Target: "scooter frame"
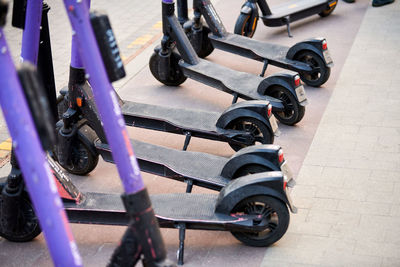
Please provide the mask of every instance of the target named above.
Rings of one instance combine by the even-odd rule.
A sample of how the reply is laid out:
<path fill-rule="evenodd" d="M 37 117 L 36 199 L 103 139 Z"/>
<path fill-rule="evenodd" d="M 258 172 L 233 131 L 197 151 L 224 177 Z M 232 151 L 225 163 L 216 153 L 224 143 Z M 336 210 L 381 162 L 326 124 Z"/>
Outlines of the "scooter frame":
<path fill-rule="evenodd" d="M 306 2 L 307 6 L 303 3 L 303 8 L 294 1 L 288 1 L 281 4 L 280 8 L 285 8 L 287 11 L 279 15 L 272 13 L 270 8 L 266 0 L 246 0 L 246 2 L 242 5 L 241 12 L 235 26 L 234 33 L 247 36 L 251 38 L 253 36 L 256 29 L 258 19 L 261 18 L 265 26 L 276 27 L 286 25 L 287 27 L 288 36 L 292 38 L 290 27 L 290 23 L 313 15 L 317 14 L 323 17 L 329 16 L 333 11 L 337 4 L 338 0 L 313 0 L 315 3 Z M 258 6 L 260 9 L 263 16 L 259 16 L 258 11 Z M 249 31 L 245 31 L 246 23 L 248 23 Z"/>
<path fill-rule="evenodd" d="M 210 0 L 193 0 L 194 15 L 193 20 L 189 20 L 188 15 L 187 0 L 178 0 L 177 2 L 179 21 L 183 26 L 195 50 L 199 57 L 203 58 L 211 54 L 214 48 L 259 61 L 264 63 L 260 76 L 264 76 L 268 65 L 273 65 L 282 68 L 298 72 L 301 78 L 307 85 L 319 87 L 329 79 L 330 73 L 330 68 L 334 65 L 328 49 L 327 43 L 325 38 L 311 38 L 298 43 L 290 47 L 275 44 L 271 44 L 248 38 L 240 35 L 227 32 L 218 14 Z M 202 15 L 207 22 L 207 26 L 203 26 Z"/>
<path fill-rule="evenodd" d="M 187 77 L 233 95 L 233 99 L 232 103 L 236 103 L 239 97 L 246 100 L 258 99 L 261 100 L 268 100 L 272 105 L 274 114 L 279 121 L 289 125 L 293 125 L 297 123 L 303 118 L 307 101 L 304 89 L 300 82 L 300 78 L 297 73 L 286 71 L 285 73 L 275 74 L 267 78 L 262 78 L 251 74 L 235 71 L 228 68 L 199 58 L 178 21 L 175 15 L 175 3 L 172 1 L 167 3 L 163 1 L 162 9 L 163 32 L 164 36 L 161 42 L 161 45 L 156 47 L 153 54 L 150 59 L 149 66 L 152 73 L 155 78 L 166 85 L 179 85 L 185 81 Z M 284 108 L 279 107 L 275 104 L 283 104 Z"/>

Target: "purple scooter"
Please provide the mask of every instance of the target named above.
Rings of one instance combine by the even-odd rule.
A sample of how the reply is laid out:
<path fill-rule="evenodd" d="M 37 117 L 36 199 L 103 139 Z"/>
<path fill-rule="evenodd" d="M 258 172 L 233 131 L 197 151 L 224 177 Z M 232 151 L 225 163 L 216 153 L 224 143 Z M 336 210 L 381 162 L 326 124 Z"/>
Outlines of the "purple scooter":
<path fill-rule="evenodd" d="M 30 196 L 25 193 L 21 175 L 13 171 L 8 178 L 7 184 L 1 186 L 0 207 L 0 236 L 10 236 L 15 229 L 20 228 L 25 216 L 31 213 L 34 208 L 45 236 L 48 247 L 55 266 L 83 266 L 77 247 L 70 230 L 59 194 L 44 153 L 41 144 L 48 148 L 55 139 L 55 135 L 50 122 L 46 117 L 48 113 L 42 113 L 41 121 L 38 116 L 33 121 L 21 84 L 22 82 L 26 94 L 31 95 L 36 94 L 35 102 L 36 106 L 46 112 L 46 107 L 40 97 L 40 88 L 35 80 L 34 68 L 30 65 L 23 65 L 18 74 L 12 61 L 2 28 L 5 24 L 8 3 L 3 0 L 0 1 L 0 101 L 4 116 L 11 136 L 13 140 L 13 148 L 14 154 L 11 160 L 16 161 L 15 156 L 18 158 L 28 191 Z M 36 129 L 47 132 L 44 138 L 39 139 Z M 29 201 L 29 196 L 33 204 Z"/>
<path fill-rule="evenodd" d="M 0 29 L 0 85 L 2 89 L 0 95 L 1 104 L 13 139 L 14 149 L 24 175 L 29 192 L 34 192 L 31 197 L 33 203 L 44 233 L 55 265 L 60 266 L 81 266 L 82 262 L 68 226 L 66 216 L 49 165 L 46 161 L 46 157 L 40 147 L 39 138 L 29 114 L 29 109 L 20 87 L 17 75 L 9 54 L 3 33 Z M 113 151 L 119 151 L 119 154 L 113 153 L 125 191 L 122 197 L 125 207 L 130 218 L 129 226 L 120 245 L 115 251 L 108 266 L 134 266 L 143 255 L 146 266 L 173 266 L 166 258 L 166 251 L 148 194 L 140 175 L 139 168 L 130 145 L 125 127 L 119 106 L 109 98 L 114 93 L 108 82 L 102 63 L 94 68 L 86 65 L 88 70 L 98 77 L 105 77 L 102 81 L 106 86 L 99 86 L 96 79 L 92 81 L 101 91 L 96 97 L 100 106 L 105 131 Z M 30 236 L 24 236 L 26 240 L 18 238 L 25 234 L 25 229 L 21 229 L 20 224 L 24 223 L 23 227 L 30 227 L 31 221 L 22 219 L 28 214 L 33 221 L 35 216 L 30 205 L 30 201 L 22 181 L 16 181 L 13 177 L 23 177 L 19 175 L 10 175 L 6 183 L 1 185 L 2 192 L 0 196 L 1 210 L 0 235 L 10 240 L 17 241 L 27 241 Z M 50 138 L 43 137 L 42 142 L 48 149 L 52 148 L 55 139 L 54 130 L 54 125 L 48 117 L 50 113 L 46 96 L 32 72 L 32 68 L 27 66 L 28 70 L 20 71 L 20 79 L 26 92 L 26 98 L 30 100 L 31 109 L 34 113 L 37 130 Z M 80 5 L 84 13 L 85 9 L 85 3 L 80 2 L 64 1 L 69 13 L 74 13 L 74 4 Z M 4 1 L 0 0 L 0 26 L 4 25 L 7 5 Z M 27 10 L 34 10 L 36 6 L 40 12 L 42 1 L 28 1 Z M 100 58 L 96 43 L 90 42 L 89 46 L 93 52 L 92 56 Z M 36 61 L 37 55 L 28 53 L 23 56 L 24 61 Z M 28 229 L 33 234 L 40 234 L 40 227 L 36 230 Z M 37 35 L 34 34 L 28 38 L 39 40 Z M 20 212 L 21 216 L 14 214 Z"/>

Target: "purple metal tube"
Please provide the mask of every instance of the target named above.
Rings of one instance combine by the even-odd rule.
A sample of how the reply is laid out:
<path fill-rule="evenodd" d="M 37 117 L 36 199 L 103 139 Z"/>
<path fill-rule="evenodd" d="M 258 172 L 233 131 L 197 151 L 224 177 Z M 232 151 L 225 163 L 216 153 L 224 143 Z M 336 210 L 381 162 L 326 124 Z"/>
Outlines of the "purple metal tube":
<path fill-rule="evenodd" d="M 25 25 L 22 41 L 21 57 L 21 61 L 28 61 L 37 66 L 37 61 L 39 48 L 40 30 L 42 14 L 42 10 L 43 2 L 42 0 L 28 0 L 27 3 Z"/>
<path fill-rule="evenodd" d="M 27 187 L 42 229 L 52 258 L 55 266 L 82 266 L 82 262 L 68 224 L 66 215 L 56 185 L 40 143 L 35 127 L 14 66 L 9 51 L 2 29 L 0 29 L 0 102 L 7 125 L 13 141 L 14 150 L 18 159 L 25 181 Z M 40 2 L 38 1 L 28 1 L 31 2 Z"/>
<path fill-rule="evenodd" d="M 88 6 L 85 1 L 68 0 L 64 0 L 64 2 L 79 48 L 80 55 L 87 74 L 87 77 L 92 87 L 95 100 L 104 128 L 107 139 L 112 151 L 113 158 L 115 162 L 126 193 L 131 194 L 138 192 L 144 189 L 144 185 L 140 173 L 140 169 L 133 152 L 117 97 L 109 81 L 96 40 L 90 23 Z"/>
<path fill-rule="evenodd" d="M 76 68 L 83 68 L 83 64 L 81 59 L 80 57 L 77 40 L 76 39 L 76 35 L 74 35 L 72 36 L 71 55 L 71 67 Z M 90 9 L 90 0 L 85 0 L 88 9 Z"/>

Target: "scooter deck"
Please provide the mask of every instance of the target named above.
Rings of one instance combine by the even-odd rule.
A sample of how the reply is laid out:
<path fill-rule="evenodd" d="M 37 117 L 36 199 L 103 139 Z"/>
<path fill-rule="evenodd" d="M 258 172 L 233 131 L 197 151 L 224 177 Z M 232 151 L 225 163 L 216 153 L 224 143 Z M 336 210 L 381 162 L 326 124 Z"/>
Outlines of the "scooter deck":
<path fill-rule="evenodd" d="M 283 2 L 285 3 L 275 5 L 271 7 L 270 6 L 271 11 L 271 15 L 262 16 L 262 19 L 266 19 L 271 20 L 276 19 L 280 19 L 284 17 L 292 15 L 316 7 L 316 8 L 320 6 L 321 5 L 327 4 L 327 0 L 292 0 L 288 1 Z"/>
<path fill-rule="evenodd" d="M 175 227 L 178 222 L 188 223 L 186 228 L 191 228 L 190 223 L 194 223 L 193 228 L 196 229 L 195 223 L 208 224 L 226 224 L 238 222 L 244 220 L 224 214 L 215 213 L 215 205 L 219 194 L 200 194 L 178 193 L 172 193 L 170 194 L 150 195 L 153 208 L 158 219 L 161 227 Z M 83 200 L 79 203 L 65 201 L 64 206 L 67 212 L 70 222 L 75 223 L 84 223 L 110 225 L 127 225 L 129 220 L 122 203 L 120 196 L 116 194 L 98 193 L 84 193 Z"/>
<path fill-rule="evenodd" d="M 234 70 L 214 63 L 206 60 L 200 59 L 198 64 L 193 65 L 182 61 L 179 64 L 182 68 L 185 75 L 192 79 L 231 94 L 237 93 L 238 96 L 246 100 L 264 100 L 269 98 L 262 95 L 257 92 L 257 88 L 264 78 L 251 74 Z"/>
<path fill-rule="evenodd" d="M 312 69 L 309 65 L 298 61 L 291 60 L 285 57 L 290 47 L 284 46 L 267 43 L 246 37 L 238 34 L 226 33 L 223 37 L 219 37 L 211 33 L 209 36 L 215 48 L 229 52 L 233 52 L 242 56 L 260 61 L 268 60 L 268 64 L 271 64 L 283 68 L 288 69 L 299 72 L 300 71 L 310 72 Z"/>
<path fill-rule="evenodd" d="M 216 122 L 221 114 L 216 112 L 209 112 L 197 110 L 184 109 L 165 107 L 167 106 L 152 105 L 141 103 L 126 101 L 123 102 L 125 103 L 121 106 L 122 112 L 127 122 L 132 121 L 133 126 L 145 128 L 156 129 L 170 132 L 177 128 L 183 131 L 192 131 L 217 132 Z"/>
<path fill-rule="evenodd" d="M 224 166 L 228 161 L 229 159 L 222 157 L 205 153 L 179 150 L 164 147 L 135 140 L 131 140 L 134 151 L 142 171 L 177 180 L 184 181 L 188 179 L 192 180 L 194 185 L 197 185 L 215 190 L 219 190 L 227 184 L 229 183 L 230 179 L 224 178 L 220 174 Z M 107 144 L 102 144 L 99 139 L 95 144 L 100 153 L 106 161 L 113 162 L 110 149 Z"/>

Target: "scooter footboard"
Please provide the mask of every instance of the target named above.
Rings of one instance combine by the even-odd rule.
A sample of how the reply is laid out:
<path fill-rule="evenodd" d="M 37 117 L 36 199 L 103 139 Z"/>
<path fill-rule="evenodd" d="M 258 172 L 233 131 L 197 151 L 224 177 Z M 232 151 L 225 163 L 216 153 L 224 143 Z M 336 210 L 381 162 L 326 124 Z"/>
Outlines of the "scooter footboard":
<path fill-rule="evenodd" d="M 284 189 L 284 178 L 282 172 L 264 172 L 262 173 L 253 174 L 233 180 L 220 191 L 215 208 L 215 212 L 218 213 L 229 214 L 235 207 L 238 204 L 243 200 L 250 197 L 259 195 L 270 196 L 278 199 L 287 204 L 292 211 L 297 209 L 292 205 L 290 200 Z"/>
<path fill-rule="evenodd" d="M 249 166 L 256 166 L 265 171 L 281 171 L 279 160 L 279 152 L 281 149 L 281 147 L 277 145 L 258 145 L 256 146 L 250 146 L 242 149 L 235 153 L 224 166 L 221 172 L 221 176 L 226 178 L 233 179 L 238 177 L 238 173 L 245 168 Z"/>

